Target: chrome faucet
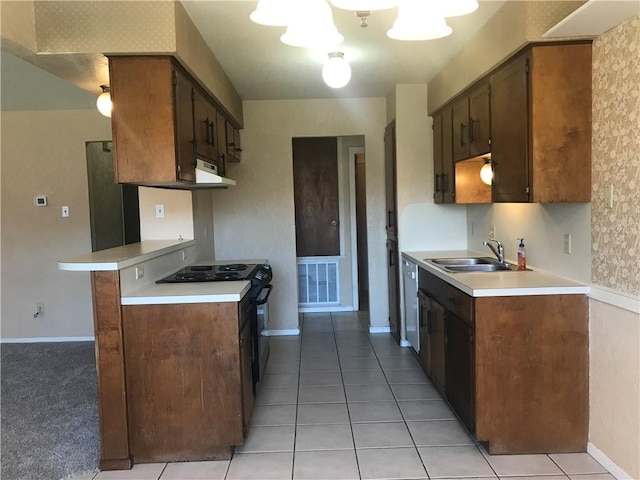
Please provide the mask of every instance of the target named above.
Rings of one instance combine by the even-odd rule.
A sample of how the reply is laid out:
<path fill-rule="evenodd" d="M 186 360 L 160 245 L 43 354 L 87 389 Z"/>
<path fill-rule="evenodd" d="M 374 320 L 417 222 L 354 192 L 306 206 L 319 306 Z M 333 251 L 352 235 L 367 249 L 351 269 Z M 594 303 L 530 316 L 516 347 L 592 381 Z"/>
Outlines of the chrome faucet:
<path fill-rule="evenodd" d="M 489 240 L 483 242 L 484 245 L 489 247 L 491 250 L 496 256 L 500 264 L 504 264 L 504 248 L 502 244 L 502 243 L 497 240 L 493 239 L 489 239 Z M 497 247 L 497 248 L 491 243 L 488 242 L 495 242 Z"/>

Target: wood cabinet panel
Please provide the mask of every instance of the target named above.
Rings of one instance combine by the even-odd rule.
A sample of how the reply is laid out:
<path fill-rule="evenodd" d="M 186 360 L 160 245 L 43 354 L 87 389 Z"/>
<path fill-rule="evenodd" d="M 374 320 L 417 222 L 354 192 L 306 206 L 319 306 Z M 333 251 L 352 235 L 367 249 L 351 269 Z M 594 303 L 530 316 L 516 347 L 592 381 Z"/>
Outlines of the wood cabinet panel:
<path fill-rule="evenodd" d="M 118 271 L 93 271 L 91 275 L 95 338 L 98 401 L 98 416 L 100 436 L 100 453 L 99 466 L 101 470 L 131 469 L 132 464 L 131 453 L 129 447 L 129 433 L 127 413 L 127 396 L 125 386 L 125 374 L 122 317 L 120 302 L 120 276 Z"/>
<path fill-rule="evenodd" d="M 444 315 L 446 323 L 446 386 L 447 398 L 458 414 L 463 424 L 474 434 L 476 409 L 475 400 L 475 360 L 474 331 L 473 326 L 466 320 L 448 310 Z"/>
<path fill-rule="evenodd" d="M 528 55 L 524 53 L 499 70 L 491 79 L 491 135 L 492 139 L 491 152 L 494 175 L 493 184 L 493 202 L 527 202 L 529 198 L 529 142 Z"/>
<path fill-rule="evenodd" d="M 490 441 L 490 454 L 511 453 L 581 452 L 586 450 L 588 427 L 588 302 L 584 295 L 554 295 L 550 296 L 477 298 L 476 303 L 476 365 L 477 439 Z"/>
<path fill-rule="evenodd" d="M 388 288 L 389 310 L 389 322 L 391 334 L 396 341 L 400 342 L 401 331 L 400 296 L 400 277 L 398 261 L 398 246 L 397 241 L 388 238 L 387 242 Z"/>
<path fill-rule="evenodd" d="M 112 123 L 115 178 L 118 183 L 158 183 L 175 182 L 177 173 L 176 164 L 176 153 L 177 149 L 174 125 L 176 114 L 174 108 L 173 66 L 169 59 L 161 57 L 118 57 L 109 57 L 109 68 L 112 103 L 113 101 Z"/>
<path fill-rule="evenodd" d="M 175 119 L 174 124 L 175 128 L 176 150 L 177 174 L 178 179 L 189 182 L 195 182 L 195 149 L 194 126 L 194 111 L 193 107 L 194 93 L 193 85 L 186 75 L 175 67 L 173 71 L 174 79 L 174 97 Z"/>
<path fill-rule="evenodd" d="M 230 458 L 233 445 L 241 444 L 243 440 L 243 411 L 241 369 L 238 322 L 238 303 L 211 304 L 140 305 L 123 307 L 125 348 L 127 372 L 127 398 L 131 451 L 136 462 L 186 461 Z"/>
<path fill-rule="evenodd" d="M 453 203 L 455 199 L 455 181 L 453 155 L 452 150 L 453 146 L 452 141 L 452 113 L 450 107 L 433 116 L 434 155 L 434 203 Z"/>
<path fill-rule="evenodd" d="M 386 214 L 386 230 L 388 238 L 397 239 L 397 211 L 396 188 L 397 175 L 396 172 L 396 144 L 395 121 L 386 126 L 384 139 L 385 157 L 385 182 Z"/>
<path fill-rule="evenodd" d="M 452 134 L 453 156 L 454 162 L 469 158 L 469 102 L 468 97 L 465 96 L 452 104 Z"/>
<path fill-rule="evenodd" d="M 469 150 L 468 157 L 474 157 L 491 152 L 490 106 L 490 86 L 488 82 L 478 85 L 469 95 Z"/>
<path fill-rule="evenodd" d="M 218 165 L 217 121 L 217 111 L 206 96 L 198 89 L 194 88 L 193 115 L 195 149 L 197 157 L 205 159 L 210 163 Z"/>
<path fill-rule="evenodd" d="M 446 370 L 445 366 L 446 362 L 445 331 L 445 308 L 436 301 L 430 300 L 430 309 L 428 329 L 430 365 L 430 377 L 435 387 L 441 394 L 446 395 Z"/>
<path fill-rule="evenodd" d="M 565 201 L 586 202 L 591 201 L 591 105 L 592 85 L 591 81 L 592 55 L 591 44 L 558 45 L 552 48 L 533 48 L 531 55 L 531 130 L 533 135 L 532 148 L 532 185 L 534 202 L 561 202 Z"/>
<path fill-rule="evenodd" d="M 250 310 L 251 306 L 247 296 L 239 307 L 239 314 L 240 336 L 239 342 L 240 348 L 241 374 L 242 388 L 243 423 L 243 431 L 245 435 L 248 434 L 251 415 L 254 403 L 253 379 L 252 364 L 252 337 L 250 327 Z"/>

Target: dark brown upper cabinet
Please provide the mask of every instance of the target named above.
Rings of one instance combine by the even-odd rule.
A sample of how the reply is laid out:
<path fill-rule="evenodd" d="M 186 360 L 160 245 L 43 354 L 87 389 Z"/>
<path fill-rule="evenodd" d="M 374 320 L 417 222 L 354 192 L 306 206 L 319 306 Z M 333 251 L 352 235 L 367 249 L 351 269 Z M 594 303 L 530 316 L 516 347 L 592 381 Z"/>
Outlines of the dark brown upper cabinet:
<path fill-rule="evenodd" d="M 217 120 L 217 112 L 215 107 L 200 89 L 194 89 L 194 132 L 196 156 L 207 160 L 211 163 L 218 164 L 218 147 L 216 126 Z"/>
<path fill-rule="evenodd" d="M 240 162 L 242 149 L 241 150 L 239 130 L 232 123 L 227 120 L 226 123 L 226 150 L 227 154 L 226 161 L 233 162 Z"/>
<path fill-rule="evenodd" d="M 455 200 L 455 189 L 454 166 L 452 149 L 453 145 L 452 136 L 452 108 L 446 108 L 433 116 L 434 159 L 434 203 L 453 203 Z"/>
<path fill-rule="evenodd" d="M 494 169 L 493 202 L 527 202 L 544 203 L 567 202 L 587 202 L 591 200 L 591 43 L 569 43 L 571 44 L 534 45 L 504 66 L 491 77 L 491 110 L 492 160 Z"/>
<path fill-rule="evenodd" d="M 453 157 L 455 162 L 489 153 L 490 149 L 490 108 L 489 104 L 490 88 L 488 82 L 475 87 L 469 94 L 464 95 L 453 103 L 452 107 L 453 113 L 453 128 L 452 132 L 453 138 Z"/>

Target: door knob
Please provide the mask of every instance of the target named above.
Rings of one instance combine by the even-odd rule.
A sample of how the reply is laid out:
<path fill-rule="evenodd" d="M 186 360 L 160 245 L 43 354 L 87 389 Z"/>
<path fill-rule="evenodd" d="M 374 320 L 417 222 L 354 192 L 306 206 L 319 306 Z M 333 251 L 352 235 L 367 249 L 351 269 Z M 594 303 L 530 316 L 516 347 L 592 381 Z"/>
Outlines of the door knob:
<path fill-rule="evenodd" d="M 331 225 L 335 227 L 335 225 L 336 227 L 338 223 L 337 220 L 335 220 L 335 219 L 331 221 Z"/>

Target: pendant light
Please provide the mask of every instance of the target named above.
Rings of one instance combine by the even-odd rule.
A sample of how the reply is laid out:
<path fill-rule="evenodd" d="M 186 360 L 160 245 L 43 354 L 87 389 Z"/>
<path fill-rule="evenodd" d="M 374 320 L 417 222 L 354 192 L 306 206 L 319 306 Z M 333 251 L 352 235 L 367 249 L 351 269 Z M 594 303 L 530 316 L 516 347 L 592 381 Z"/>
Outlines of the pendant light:
<path fill-rule="evenodd" d="M 328 60 L 324 65 L 322 71 L 322 76 L 325 83 L 332 88 L 341 88 L 345 86 L 349 83 L 351 76 L 351 68 L 348 62 L 344 58 L 344 52 L 333 52 L 328 54 Z"/>
<path fill-rule="evenodd" d="M 440 14 L 444 17 L 452 17 L 465 15 L 473 12 L 478 9 L 479 5 L 477 0 L 440 0 L 438 3 L 438 7 Z"/>
<path fill-rule="evenodd" d="M 332 5 L 338 8 L 353 11 L 371 11 L 389 9 L 398 6 L 399 0 L 330 0 Z"/>
<path fill-rule="evenodd" d="M 415 41 L 430 40 L 445 37 L 452 33 L 452 29 L 447 25 L 445 20 L 432 0 L 401 0 L 398 10 L 398 15 L 393 26 L 387 33 L 388 37 L 399 40 Z"/>
<path fill-rule="evenodd" d="M 259 0 L 255 10 L 250 15 L 251 20 L 256 23 L 268 26 L 287 26 L 289 21 L 289 15 L 291 10 L 292 4 L 296 0 Z"/>
<path fill-rule="evenodd" d="M 107 117 L 111 117 L 112 108 L 112 104 L 110 96 L 110 89 L 109 85 L 100 85 L 102 92 L 98 97 L 96 103 L 97 108 L 101 114 Z"/>
<path fill-rule="evenodd" d="M 338 31 L 333 21 L 333 16 L 331 8 L 326 0 L 295 0 L 292 5 L 290 11 L 289 23 L 286 31 L 281 37 L 281 41 L 288 45 L 309 48 L 332 48 L 343 42 L 344 38 Z"/>

